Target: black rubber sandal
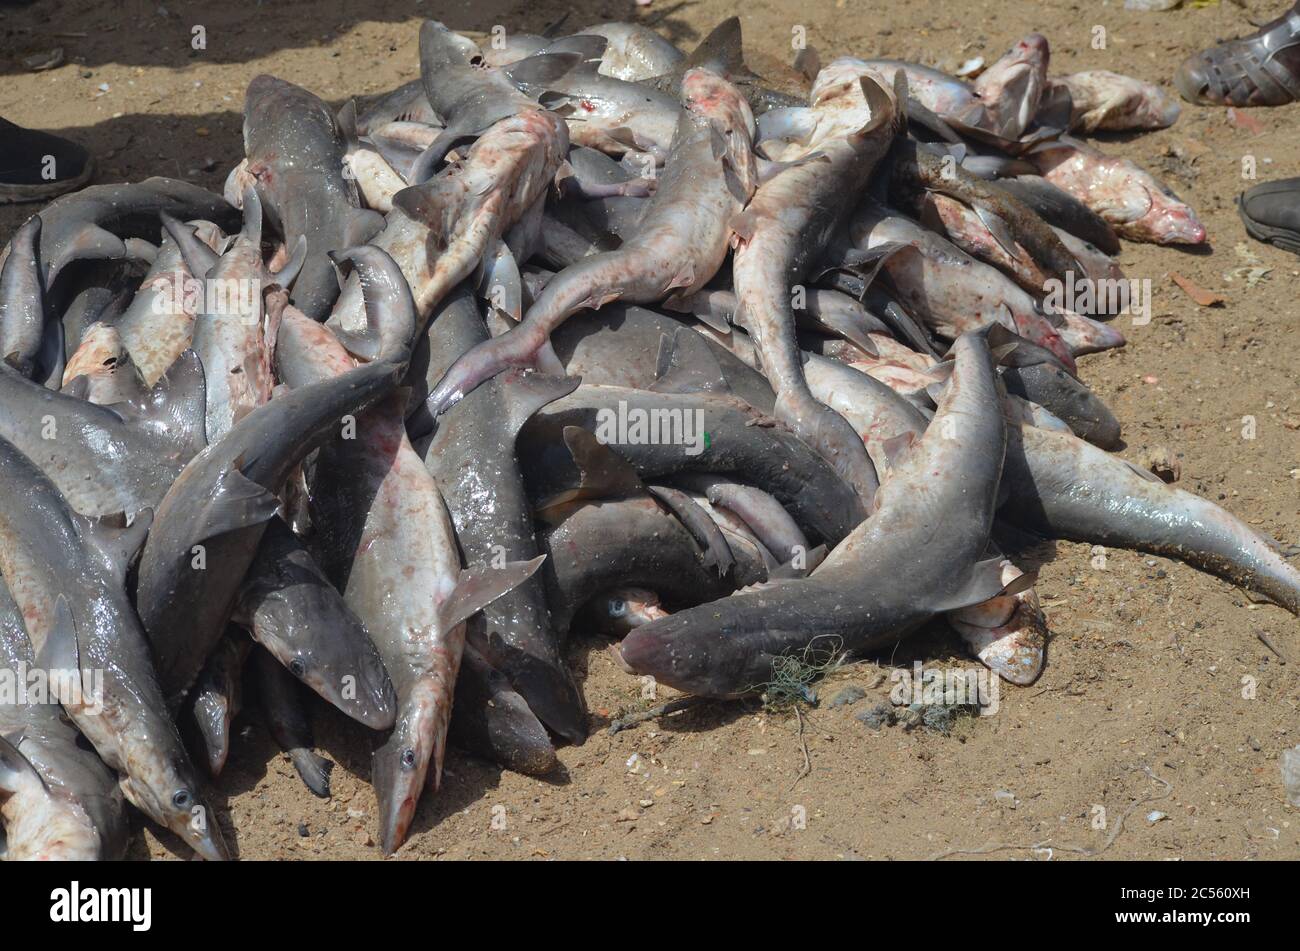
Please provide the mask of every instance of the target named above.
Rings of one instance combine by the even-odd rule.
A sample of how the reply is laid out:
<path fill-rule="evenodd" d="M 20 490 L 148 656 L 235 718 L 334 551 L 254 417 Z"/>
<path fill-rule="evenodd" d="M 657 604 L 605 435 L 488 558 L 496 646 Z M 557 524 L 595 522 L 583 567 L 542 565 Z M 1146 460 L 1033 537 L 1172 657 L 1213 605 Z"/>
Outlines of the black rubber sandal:
<path fill-rule="evenodd" d="M 1235 106 L 1276 106 L 1300 100 L 1300 3 L 1250 36 L 1229 41 L 1194 54 L 1182 63 L 1175 74 L 1175 84 L 1183 98 L 1193 103 Z"/>

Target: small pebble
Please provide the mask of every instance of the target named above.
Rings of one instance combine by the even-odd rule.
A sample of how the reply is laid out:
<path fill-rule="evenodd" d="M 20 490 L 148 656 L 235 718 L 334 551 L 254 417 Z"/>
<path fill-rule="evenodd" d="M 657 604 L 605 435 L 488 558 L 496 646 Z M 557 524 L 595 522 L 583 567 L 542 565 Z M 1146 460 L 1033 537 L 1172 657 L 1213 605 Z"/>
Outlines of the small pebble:
<path fill-rule="evenodd" d="M 851 685 L 840 690 L 830 702 L 829 707 L 833 709 L 843 706 L 850 705 L 856 702 L 866 696 L 866 691 L 860 687 L 855 685 Z"/>

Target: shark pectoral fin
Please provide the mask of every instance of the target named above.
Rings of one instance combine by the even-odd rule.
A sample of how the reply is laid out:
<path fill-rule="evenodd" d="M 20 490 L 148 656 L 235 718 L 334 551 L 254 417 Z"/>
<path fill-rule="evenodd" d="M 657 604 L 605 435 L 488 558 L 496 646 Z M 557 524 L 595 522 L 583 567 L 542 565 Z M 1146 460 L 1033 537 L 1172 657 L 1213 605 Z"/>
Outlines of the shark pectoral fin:
<path fill-rule="evenodd" d="M 450 151 L 466 136 L 463 130 L 449 127 L 437 136 L 434 140 L 414 161 L 411 167 L 408 180 L 412 182 L 414 187 L 428 183 L 433 177 Z M 394 196 L 394 205 L 397 204 L 397 196 Z"/>
<path fill-rule="evenodd" d="M 251 184 L 245 187 L 243 194 L 243 222 L 239 237 L 251 247 L 260 247 L 262 242 L 264 217 L 271 217 L 266 213 L 274 207 L 264 201 L 261 194 L 255 185 Z M 279 227 L 279 222 L 273 220 L 272 224 Z"/>
<path fill-rule="evenodd" d="M 376 211 L 368 209 L 351 209 L 343 234 L 345 246 L 350 248 L 367 243 L 385 227 L 385 219 L 383 215 Z"/>
<path fill-rule="evenodd" d="M 713 568 L 721 579 L 735 566 L 735 557 L 730 545 L 720 528 L 698 503 L 687 494 L 676 487 L 648 485 L 646 490 L 672 512 L 679 522 L 692 536 L 702 552 L 702 562 L 705 568 Z"/>
<path fill-rule="evenodd" d="M 747 187 L 734 165 L 728 162 L 724 166 L 724 181 L 730 193 L 739 205 L 743 206 L 749 199 L 752 193 L 752 188 Z"/>
<path fill-rule="evenodd" d="M 280 270 L 272 274 L 272 278 L 275 284 L 287 289 L 291 287 L 299 274 L 306 260 L 307 252 L 306 239 L 305 235 L 300 235 L 289 258 Z"/>
<path fill-rule="evenodd" d="M 598 441 L 595 435 L 579 426 L 566 426 L 563 431 L 563 439 L 580 474 L 579 498 L 616 498 L 639 493 L 644 490 L 644 486 L 634 467 L 615 451 Z"/>
<path fill-rule="evenodd" d="M 97 519 L 78 518 L 79 535 L 84 543 L 98 554 L 102 566 L 116 582 L 124 584 L 128 567 L 141 550 L 153 521 L 153 509 L 145 508 L 134 514 L 133 520 L 128 527 L 123 516 L 113 516 Z"/>
<path fill-rule="evenodd" d="M 1000 594 L 1004 596 L 1013 596 L 1031 590 L 1035 585 L 1037 581 L 1037 571 L 1023 572 L 1006 584 Z"/>
<path fill-rule="evenodd" d="M 572 97 L 565 93 L 557 91 L 550 90 L 542 93 L 537 97 L 538 103 L 548 110 L 565 119 L 578 118 L 575 114 L 577 110 Z"/>
<path fill-rule="evenodd" d="M 206 383 L 201 361 L 195 351 L 186 349 L 173 363 L 152 388 L 127 400 L 105 406 L 125 422 L 144 426 L 161 433 L 176 447 L 182 461 L 187 461 L 206 446 Z M 76 395 L 85 391 L 78 383 L 82 376 L 69 382 L 62 392 Z"/>
<path fill-rule="evenodd" d="M 578 54 L 581 60 L 572 68 L 571 72 L 586 73 L 595 73 L 608 46 L 607 38 L 594 34 L 574 34 L 574 35 L 558 39 L 536 55 L 544 53 L 563 53 Z"/>
<path fill-rule="evenodd" d="M 490 303 L 492 307 L 505 313 L 517 324 L 522 318 L 523 304 L 523 282 L 516 260 L 504 240 L 497 238 L 481 259 L 476 289 L 479 296 Z"/>
<path fill-rule="evenodd" d="M 151 416 L 155 412 L 167 420 L 167 433 L 192 456 L 207 446 L 205 411 L 206 407 L 206 378 L 201 359 L 195 350 L 187 349 L 174 361 L 151 391 Z"/>
<path fill-rule="evenodd" d="M 811 83 L 820 71 L 822 66 L 820 54 L 816 48 L 810 45 L 799 50 L 793 61 L 793 68 Z"/>
<path fill-rule="evenodd" d="M 79 375 L 62 386 L 59 392 L 79 400 L 88 401 L 90 384 L 89 376 Z M 121 418 L 125 419 L 117 406 L 110 406 L 109 408 Z M 22 373 L 21 368 L 8 358 L 6 360 L 10 366 Z"/>
<path fill-rule="evenodd" d="M 113 260 L 127 257 L 127 248 L 122 239 L 97 224 L 87 223 L 81 227 L 71 242 L 62 247 L 62 252 L 56 260 L 42 262 L 45 267 L 45 287 L 51 286 L 54 278 L 67 264 L 77 260 Z"/>
<path fill-rule="evenodd" d="M 513 84 L 526 93 L 539 87 L 558 80 L 590 59 L 591 48 L 580 51 L 551 51 L 534 54 L 505 67 L 503 71 Z"/>
<path fill-rule="evenodd" d="M 563 363 L 559 358 L 549 337 L 540 344 L 534 357 L 533 364 L 536 370 L 553 377 L 562 377 L 567 373 Z"/>
<path fill-rule="evenodd" d="M 912 247 L 908 242 L 888 241 L 867 249 L 852 248 L 846 252 L 842 266 L 850 268 L 863 281 L 864 291 L 869 288 L 880 270 L 893 255 Z"/>
<path fill-rule="evenodd" d="M 359 139 L 357 128 L 357 107 L 355 98 L 351 98 L 343 105 L 336 116 L 335 124 L 350 152 L 358 147 Z"/>
<path fill-rule="evenodd" d="M 976 215 L 989 232 L 1006 255 L 1014 260 L 1019 256 L 1015 238 L 1006 222 L 999 216 L 985 208 L 978 206 L 972 206 Z"/>
<path fill-rule="evenodd" d="M 900 119 L 894 101 L 887 90 L 874 78 L 865 75 L 860 77 L 859 83 L 870 112 L 870 117 L 867 123 L 853 134 L 858 137 L 863 137 L 888 124 L 897 125 Z"/>
<path fill-rule="evenodd" d="M 0 793 L 10 795 L 18 792 L 21 788 L 25 777 L 33 775 L 45 786 L 44 780 L 18 748 L 19 739 L 12 739 L 0 735 Z"/>
<path fill-rule="evenodd" d="M 268 521 L 277 514 L 280 503 L 278 498 L 262 486 L 245 476 L 237 466 L 229 469 L 218 479 L 210 498 L 193 523 L 192 537 L 196 540 L 209 539 L 228 532 L 251 527 Z"/>
<path fill-rule="evenodd" d="M 932 356 L 939 356 L 930 335 L 918 320 L 894 300 L 888 300 L 878 314 L 882 320 L 898 338 L 920 352 Z"/>
<path fill-rule="evenodd" d="M 409 285 L 395 261 L 384 250 L 368 245 L 360 245 L 344 251 L 330 251 L 328 257 L 338 271 L 345 261 L 355 269 L 362 292 L 366 322 L 364 328 L 353 332 L 334 327 L 336 335 L 350 353 L 366 361 L 382 360 L 391 363 L 404 363 L 409 360 L 420 318 Z"/>
<path fill-rule="evenodd" d="M 732 16 L 719 23 L 687 57 L 681 65 L 682 71 L 698 67 L 707 68 L 726 78 L 733 80 L 758 79 L 744 62 L 742 30 L 739 17 Z"/>
<path fill-rule="evenodd" d="M 328 799 L 330 795 L 330 774 L 334 763 L 317 754 L 311 748 L 299 747 L 287 751 L 293 765 L 300 778 L 310 791 L 319 798 Z"/>
<path fill-rule="evenodd" d="M 714 331 L 722 335 L 730 335 L 732 328 L 725 318 L 705 304 L 692 307 L 692 313 L 700 322 Z"/>
<path fill-rule="evenodd" d="M 164 229 L 180 250 L 184 264 L 193 277 L 202 280 L 218 261 L 218 255 L 205 243 L 197 237 L 195 228 L 182 222 L 163 212 L 160 216 Z"/>
<path fill-rule="evenodd" d="M 748 242 L 757 231 L 760 214 L 751 207 L 733 216 L 728 226 L 733 235 L 742 242 Z"/>
<path fill-rule="evenodd" d="M 661 338 L 655 382 L 648 388 L 653 392 L 666 393 L 688 393 L 697 392 L 732 393 L 731 389 L 709 343 L 698 334 L 688 328 L 683 327 L 676 330 L 670 339 L 665 333 Z"/>
<path fill-rule="evenodd" d="M 785 562 L 768 573 L 768 582 L 797 579 L 806 577 L 824 561 L 829 551 L 826 545 L 822 544 Z"/>
<path fill-rule="evenodd" d="M 944 612 L 977 605 L 1003 594 L 1010 594 L 1031 587 L 1036 579 L 1032 574 L 1021 575 L 1008 584 L 1004 584 L 1002 580 L 1004 557 L 1000 554 L 974 562 L 968 573 L 965 584 L 960 588 L 949 593 L 948 597 L 934 607 L 937 612 Z"/>
<path fill-rule="evenodd" d="M 990 349 L 990 353 L 992 360 L 994 366 L 1014 366 L 1015 352 L 1021 345 L 1016 341 L 1012 341 Z"/>
<path fill-rule="evenodd" d="M 43 643 L 37 653 L 36 660 L 38 668 L 47 671 L 81 671 L 80 648 L 76 622 L 67 598 L 61 594 L 55 600 L 52 624 Z M 63 685 L 64 678 L 51 676 L 50 681 L 52 691 Z M 69 703 L 79 700 L 79 698 L 55 696 L 60 703 Z"/>
<path fill-rule="evenodd" d="M 886 439 L 882 444 L 882 449 L 890 469 L 895 469 L 905 461 L 916 441 L 915 433 L 908 431 Z"/>
<path fill-rule="evenodd" d="M 528 420 L 542 408 L 573 392 L 581 382 L 577 377 L 559 377 L 527 370 L 511 370 L 498 377 L 506 406 L 507 422 L 511 436 L 516 436 Z"/>
<path fill-rule="evenodd" d="M 946 383 L 951 376 L 955 365 L 955 360 L 947 359 L 930 367 L 920 374 L 940 383 Z"/>
<path fill-rule="evenodd" d="M 445 218 L 454 204 L 449 197 L 444 196 L 444 190 L 438 180 L 411 186 L 398 192 L 393 197 L 393 206 L 413 220 L 423 224 L 433 232 L 432 238 L 439 239 L 445 234 Z M 436 140 L 430 147 L 431 150 L 439 144 Z"/>
<path fill-rule="evenodd" d="M 531 560 L 510 562 L 499 568 L 488 566 L 477 566 L 462 571 L 455 590 L 450 598 L 439 607 L 439 616 L 444 630 L 450 630 L 530 578 L 542 564 L 546 556 L 540 555 Z"/>

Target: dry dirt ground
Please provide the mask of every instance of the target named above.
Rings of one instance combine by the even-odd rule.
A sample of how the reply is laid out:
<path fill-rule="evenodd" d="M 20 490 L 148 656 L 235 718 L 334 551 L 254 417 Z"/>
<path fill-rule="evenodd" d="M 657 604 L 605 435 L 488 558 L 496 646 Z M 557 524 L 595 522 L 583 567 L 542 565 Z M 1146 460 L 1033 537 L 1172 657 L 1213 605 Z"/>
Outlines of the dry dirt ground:
<path fill-rule="evenodd" d="M 823 703 L 800 720 L 739 703 L 715 704 L 609 737 L 607 718 L 644 705 L 639 684 L 617 670 L 596 641 L 578 638 L 571 651 L 592 711 L 592 736 L 583 746 L 562 748 L 563 775 L 540 782 L 452 752 L 440 793 L 426 796 L 400 858 L 928 858 L 953 850 L 1025 858 L 1300 858 L 1300 813 L 1283 799 L 1278 752 L 1300 743 L 1300 627 L 1292 616 L 1177 562 L 1111 551 L 1099 571 L 1085 545 L 1060 544 L 1044 563 L 1039 584 L 1054 634 L 1046 673 L 1032 688 L 1004 688 L 996 715 L 960 720 L 950 735 L 864 726 L 854 715 L 887 699 L 890 665 L 968 666 L 959 641 L 945 630 L 924 631 L 878 663 L 841 670 L 819 688 Z M 417 27 L 428 16 L 465 30 L 539 30 L 571 5 L 557 2 L 189 2 L 185 0 L 44 0 L 27 9 L 0 9 L 0 114 L 22 124 L 60 131 L 88 144 L 101 159 L 100 182 L 173 175 L 216 189 L 241 152 L 240 115 L 244 87 L 260 71 L 301 83 L 333 103 L 387 89 L 417 75 Z M 1224 110 L 1188 107 L 1173 129 L 1103 144 L 1161 174 L 1204 217 L 1213 246 L 1206 254 L 1127 243 L 1121 258 L 1129 276 L 1151 280 L 1155 318 L 1145 326 L 1124 326 L 1128 347 L 1082 360 L 1082 372 L 1126 425 L 1127 454 L 1162 446 L 1178 454 L 1184 487 L 1213 499 L 1286 544 L 1300 543 L 1300 410 L 1296 257 L 1247 240 L 1234 211 L 1245 156 L 1253 156 L 1261 179 L 1300 174 L 1300 106 L 1250 112 L 1245 128 L 1231 123 Z M 795 25 L 825 54 L 885 55 L 949 67 L 980 54 L 990 62 L 1030 29 L 1050 37 L 1055 72 L 1104 67 L 1164 84 L 1185 54 L 1276 14 L 1281 2 L 1227 3 L 1169 13 L 1127 13 L 1121 3 L 804 0 L 799 3 L 715 0 L 639 8 L 614 0 L 579 0 L 569 24 L 648 15 L 672 39 L 688 47 L 723 16 L 740 13 L 755 68 L 787 63 Z M 337 761 L 332 800 L 313 799 L 255 719 L 243 719 L 231 761 L 213 797 L 243 858 L 376 858 L 374 798 L 368 783 L 369 734 L 322 709 L 315 724 L 325 754 Z M 1221 307 L 1200 308 L 1170 281 L 1175 270 L 1227 298 Z M 62 46 L 67 64 L 43 74 L 22 71 L 23 56 Z M 152 827 L 136 838 L 134 856 L 159 859 L 178 854 Z M 848 684 L 865 688 L 866 698 L 834 709 L 826 702 Z M 0 210 L 1 240 L 34 208 Z M 1236 269 L 1253 266 L 1268 270 L 1252 287 Z M 194 26 L 206 28 L 207 50 L 189 48 Z M 1282 649 L 1285 664 L 1260 640 L 1262 634 Z"/>

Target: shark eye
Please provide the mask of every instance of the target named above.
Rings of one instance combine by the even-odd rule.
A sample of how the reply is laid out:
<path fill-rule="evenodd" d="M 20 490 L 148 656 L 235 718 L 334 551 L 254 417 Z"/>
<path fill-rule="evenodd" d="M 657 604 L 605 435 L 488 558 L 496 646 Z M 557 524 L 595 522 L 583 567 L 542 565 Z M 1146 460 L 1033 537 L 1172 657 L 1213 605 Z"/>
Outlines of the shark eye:
<path fill-rule="evenodd" d="M 416 761 L 415 750 L 408 748 L 403 751 L 401 755 L 401 764 L 403 768 L 410 769 L 414 768 Z"/>
<path fill-rule="evenodd" d="M 295 657 L 289 664 L 289 671 L 296 677 L 301 679 L 305 675 L 306 669 L 305 663 L 299 658 Z"/>
<path fill-rule="evenodd" d="M 610 614 L 614 617 L 623 617 L 627 612 L 627 604 L 625 600 L 617 598 L 610 599 L 608 607 Z"/>
<path fill-rule="evenodd" d="M 178 809 L 188 810 L 192 806 L 193 798 L 191 792 L 187 789 L 180 789 L 173 794 L 172 799 L 173 806 Z"/>

